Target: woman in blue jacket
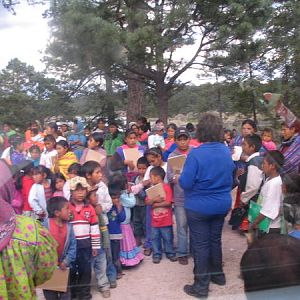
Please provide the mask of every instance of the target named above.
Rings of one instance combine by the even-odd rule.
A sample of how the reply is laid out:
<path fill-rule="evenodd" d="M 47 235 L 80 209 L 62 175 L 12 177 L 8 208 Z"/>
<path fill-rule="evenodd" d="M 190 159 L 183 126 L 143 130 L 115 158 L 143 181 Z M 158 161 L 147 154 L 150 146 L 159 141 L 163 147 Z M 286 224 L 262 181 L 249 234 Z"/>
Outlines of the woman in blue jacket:
<path fill-rule="evenodd" d="M 190 232 L 191 246 L 194 258 L 194 285 L 184 285 L 184 291 L 191 296 L 202 297 L 207 297 L 209 284 L 210 281 L 220 285 L 225 285 L 226 281 L 222 266 L 222 258 L 221 235 L 225 217 L 231 207 L 231 197 L 232 177 L 234 166 L 230 152 L 223 142 L 222 137 L 223 128 L 220 118 L 212 114 L 206 114 L 203 115 L 199 121 L 196 134 L 199 141 L 204 144 L 191 150 L 188 156 L 182 173 L 179 179 L 179 182 L 184 191 L 185 198 L 184 202 L 184 206 L 186 210 L 187 220 Z"/>

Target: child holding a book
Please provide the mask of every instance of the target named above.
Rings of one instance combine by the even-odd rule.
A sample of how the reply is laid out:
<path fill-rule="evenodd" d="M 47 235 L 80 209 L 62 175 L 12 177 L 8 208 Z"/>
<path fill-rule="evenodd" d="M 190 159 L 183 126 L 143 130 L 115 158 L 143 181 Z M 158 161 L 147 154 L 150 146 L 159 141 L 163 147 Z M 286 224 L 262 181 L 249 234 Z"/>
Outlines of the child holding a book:
<path fill-rule="evenodd" d="M 161 167 L 153 167 L 150 172 L 150 179 L 152 185 L 162 184 L 164 191 L 165 195 L 152 198 L 147 197 L 145 201 L 147 205 L 151 205 L 151 221 L 152 229 L 151 227 L 152 241 L 153 252 L 152 259 L 153 263 L 157 264 L 160 263 L 162 256 L 162 241 L 164 242 L 165 252 L 168 259 L 173 262 L 177 261 L 175 251 L 173 247 L 172 206 L 173 193 L 171 188 L 168 184 L 164 183 L 165 173 L 164 169 Z"/>

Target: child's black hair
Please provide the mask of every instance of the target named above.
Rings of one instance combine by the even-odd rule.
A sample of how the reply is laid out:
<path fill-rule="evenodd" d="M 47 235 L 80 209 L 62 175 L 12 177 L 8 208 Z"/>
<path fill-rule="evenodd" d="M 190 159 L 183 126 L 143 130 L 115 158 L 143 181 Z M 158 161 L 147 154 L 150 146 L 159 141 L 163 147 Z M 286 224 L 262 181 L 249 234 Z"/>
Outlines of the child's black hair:
<path fill-rule="evenodd" d="M 32 169 L 32 173 L 35 174 L 43 174 L 43 173 L 47 175 L 46 178 L 47 179 L 51 179 L 52 177 L 52 173 L 49 168 L 46 167 L 42 165 L 38 165 L 40 166 L 36 166 Z"/>
<path fill-rule="evenodd" d="M 113 174 L 109 179 L 109 184 L 107 184 L 111 187 L 113 187 L 121 190 L 125 190 L 127 187 L 128 182 L 126 176 L 122 174 Z"/>
<path fill-rule="evenodd" d="M 149 164 L 149 163 L 145 156 L 140 157 L 137 161 L 137 165 L 142 164 L 142 165 L 146 165 L 148 168 Z"/>
<path fill-rule="evenodd" d="M 66 198 L 59 196 L 58 196 L 50 198 L 47 202 L 47 207 L 48 217 L 51 218 L 55 218 L 55 211 L 62 211 L 60 210 L 64 207 L 65 203 L 68 203 L 68 201 Z"/>
<path fill-rule="evenodd" d="M 89 137 L 89 138 L 93 138 L 95 141 L 96 142 L 100 144 L 97 146 L 101 147 L 104 141 L 103 134 L 99 132 L 96 132 L 92 133 Z"/>
<path fill-rule="evenodd" d="M 35 150 L 39 152 L 40 153 L 41 153 L 41 149 L 36 145 L 32 145 L 29 149 L 29 153 L 31 153 Z"/>
<path fill-rule="evenodd" d="M 256 134 L 251 134 L 253 135 L 247 135 L 244 139 L 248 144 L 251 147 L 255 146 L 254 147 L 254 151 L 257 152 L 259 151 L 262 145 L 262 141 L 260 136 Z"/>
<path fill-rule="evenodd" d="M 190 132 L 194 132 L 195 130 L 195 126 L 191 123 L 187 123 L 186 125 L 186 129 Z"/>
<path fill-rule="evenodd" d="M 160 148 L 156 147 L 153 147 L 149 149 L 145 152 L 144 156 L 147 158 L 148 155 L 152 155 L 156 157 L 160 156 L 162 159 L 162 152 Z"/>
<path fill-rule="evenodd" d="M 56 181 L 57 179 L 61 179 L 65 181 L 66 183 L 66 179 L 65 177 L 62 173 L 58 172 L 54 174 L 53 175 L 51 181 L 51 188 L 54 193 L 56 190 Z"/>
<path fill-rule="evenodd" d="M 46 142 L 50 142 L 54 143 L 54 146 L 56 144 L 56 140 L 54 136 L 50 134 L 49 134 L 45 136 L 44 139 L 44 144 Z"/>
<path fill-rule="evenodd" d="M 264 158 L 268 163 L 273 165 L 275 166 L 277 171 L 279 172 L 281 169 L 284 163 L 284 157 L 282 153 L 280 151 L 276 150 L 272 150 L 267 152 Z"/>
<path fill-rule="evenodd" d="M 24 166 L 22 166 L 22 169 L 17 172 L 18 173 L 14 175 L 15 177 L 15 185 L 17 190 L 21 190 L 22 188 L 22 179 L 25 175 L 29 175 L 31 174 L 34 167 L 34 165 L 32 161 L 27 160 L 25 161 L 24 162 Z"/>
<path fill-rule="evenodd" d="M 47 128 L 48 127 L 55 130 L 56 133 L 58 130 L 58 125 L 54 122 L 50 122 L 52 123 L 47 124 Z"/>
<path fill-rule="evenodd" d="M 85 176 L 90 175 L 98 168 L 102 169 L 101 168 L 101 167 L 99 163 L 95 161 L 88 161 L 84 163 L 81 168 L 81 172 L 82 176 L 87 177 Z"/>
<path fill-rule="evenodd" d="M 113 198 L 119 198 L 121 194 L 121 190 L 117 187 L 113 185 L 109 185 L 108 187 L 109 193 L 112 199 Z"/>
<path fill-rule="evenodd" d="M 272 129 L 270 128 L 264 128 L 262 132 L 262 133 L 267 132 L 265 133 L 270 133 L 272 138 L 273 138 L 274 133 Z"/>
<path fill-rule="evenodd" d="M 125 133 L 124 138 L 125 139 L 128 137 L 132 134 L 136 136 L 137 138 L 137 133 L 132 129 L 127 129 Z"/>
<path fill-rule="evenodd" d="M 229 129 L 224 129 L 224 134 L 228 134 L 226 133 L 230 134 L 230 138 L 233 138 L 233 132 Z"/>
<path fill-rule="evenodd" d="M 81 172 L 82 166 L 78 163 L 72 163 L 68 168 L 68 173 L 73 174 L 80 176 L 81 176 Z"/>
<path fill-rule="evenodd" d="M 150 171 L 150 175 L 158 176 L 163 180 L 164 180 L 166 173 L 164 169 L 162 167 L 158 166 L 157 167 L 153 167 Z"/>

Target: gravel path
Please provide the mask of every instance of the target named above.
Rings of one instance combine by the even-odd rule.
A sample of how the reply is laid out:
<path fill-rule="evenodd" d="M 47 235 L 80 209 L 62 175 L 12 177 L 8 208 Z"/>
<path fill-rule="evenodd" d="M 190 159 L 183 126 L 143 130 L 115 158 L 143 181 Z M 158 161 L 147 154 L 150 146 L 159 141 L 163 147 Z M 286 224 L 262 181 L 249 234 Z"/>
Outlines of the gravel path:
<path fill-rule="evenodd" d="M 138 266 L 132 269 L 124 270 L 124 276 L 118 282 L 118 287 L 111 290 L 111 300 L 131 300 L 135 299 L 142 300 L 158 300 L 162 299 L 167 300 L 173 300 L 196 299 L 186 295 L 183 291 L 183 285 L 192 283 L 193 279 L 192 269 L 193 267 L 193 262 L 190 258 L 188 266 L 183 266 L 176 262 L 171 262 L 164 257 L 160 264 L 153 264 L 150 257 L 145 257 L 144 261 Z M 209 300 L 217 299 L 244 300 L 246 299 L 243 292 L 243 283 L 239 276 L 239 263 L 242 255 L 246 248 L 246 240 L 239 233 L 232 231 L 226 221 L 224 226 L 223 241 L 223 253 L 224 269 L 226 276 L 227 284 L 222 287 L 214 284 L 210 284 Z M 102 299 L 102 295 L 93 288 L 93 299 Z M 44 299 L 40 291 L 38 291 L 38 299 Z"/>

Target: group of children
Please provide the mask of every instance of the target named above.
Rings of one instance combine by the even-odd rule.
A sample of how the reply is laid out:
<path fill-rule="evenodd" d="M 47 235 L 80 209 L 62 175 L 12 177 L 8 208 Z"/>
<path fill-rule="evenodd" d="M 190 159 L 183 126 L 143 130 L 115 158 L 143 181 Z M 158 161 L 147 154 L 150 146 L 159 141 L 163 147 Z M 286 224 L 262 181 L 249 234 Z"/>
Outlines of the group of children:
<path fill-rule="evenodd" d="M 70 289 L 65 293 L 44 290 L 45 299 L 54 299 L 52 297 L 90 299 L 91 273 L 94 269 L 98 289 L 104 298 L 110 297 L 110 289 L 117 287 L 117 280 L 122 277 L 122 267 L 131 267 L 139 264 L 145 256 L 152 256 L 153 263 L 159 264 L 164 253 L 171 262 L 177 261 L 183 265 L 188 264 L 189 249 L 188 242 L 188 229 L 184 206 L 184 193 L 179 184 L 180 170 L 174 170 L 167 159 L 178 156 L 187 156 L 192 147 L 199 146 L 186 127 L 167 126 L 168 137 L 163 138 L 165 128 L 161 122 L 157 122 L 152 135 L 145 137 L 146 124 L 138 125 L 145 130 L 140 134 L 135 123 L 125 132 L 122 144 L 113 140 L 119 135 L 115 124 L 110 124 L 110 141 L 104 138 L 105 128 L 103 126 L 88 136 L 86 148 L 82 149 L 79 162 L 66 140 L 60 139 L 55 128 L 43 137 L 43 150 L 38 144 L 31 145 L 28 152 L 31 160 L 25 160 L 23 139 L 17 139 L 2 156 L 9 164 L 17 166 L 15 178 L 17 193 L 12 203 L 16 211 L 39 220 L 46 226 L 57 242 L 58 264 L 60 269 L 70 268 Z M 233 152 L 236 141 L 242 148 L 242 160 L 237 162 L 236 183 L 238 187 L 238 199 L 235 207 L 251 207 L 256 203 L 260 205 L 259 213 L 251 221 L 251 229 L 257 229 L 265 219 L 269 220 L 268 228 L 264 233 L 279 233 L 282 227 L 281 216 L 282 182 L 280 172 L 284 159 L 282 154 L 275 149 L 270 138 L 271 130 L 265 129 L 262 136 L 263 140 L 251 130 L 246 122 L 242 128 L 242 137 L 233 139 L 231 132 L 224 131 L 224 141 Z M 146 189 L 157 184 L 163 185 L 164 195 L 152 198 L 147 196 Z M 135 162 L 126 158 L 126 149 L 136 149 L 140 154 L 140 158 Z M 101 153 L 102 161 L 85 160 L 89 149 Z M 177 240 L 177 247 L 175 252 L 173 230 L 173 211 L 175 216 Z M 109 145 L 107 152 L 103 148 L 104 144 Z M 144 247 L 143 254 L 140 246 Z"/>

